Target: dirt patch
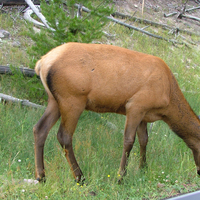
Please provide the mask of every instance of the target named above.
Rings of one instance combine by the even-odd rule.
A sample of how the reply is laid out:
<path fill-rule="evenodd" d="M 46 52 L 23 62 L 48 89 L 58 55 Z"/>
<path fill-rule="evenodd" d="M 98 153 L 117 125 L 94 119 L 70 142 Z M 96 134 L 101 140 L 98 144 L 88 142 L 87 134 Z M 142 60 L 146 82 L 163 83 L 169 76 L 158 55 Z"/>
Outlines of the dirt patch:
<path fill-rule="evenodd" d="M 133 15 L 136 17 L 141 17 L 158 23 L 167 24 L 167 25 L 193 32 L 197 32 L 200 33 L 200 21 L 197 21 L 183 17 L 184 18 L 180 19 L 177 17 L 183 12 L 184 8 L 188 9 L 196 7 L 200 7 L 200 2 L 196 0 L 189 0 L 186 4 L 181 0 L 175 0 L 177 1 L 169 0 L 144 0 L 144 5 L 143 16 L 142 13 L 142 0 L 127 0 L 123 1 L 119 0 L 114 0 L 118 12 L 121 12 L 126 14 Z M 196 9 L 196 10 L 185 12 L 185 15 L 189 15 L 194 16 L 198 18 L 200 18 L 200 9 Z M 164 14 L 175 13 L 173 12 L 177 12 L 178 13 L 170 17 L 164 17 Z"/>

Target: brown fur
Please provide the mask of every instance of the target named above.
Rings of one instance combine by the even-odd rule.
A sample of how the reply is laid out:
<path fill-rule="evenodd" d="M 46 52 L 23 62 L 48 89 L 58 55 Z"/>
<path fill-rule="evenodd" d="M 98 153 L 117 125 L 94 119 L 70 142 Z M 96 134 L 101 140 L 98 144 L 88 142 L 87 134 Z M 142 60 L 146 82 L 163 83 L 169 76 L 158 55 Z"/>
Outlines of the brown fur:
<path fill-rule="evenodd" d="M 200 132 L 200 122 L 185 99 L 174 77 L 169 68 L 164 61 L 157 57 L 141 53 L 110 45 L 92 44 L 67 43 L 52 50 L 38 61 L 35 68 L 36 73 L 40 76 L 43 84 L 48 94 L 49 98 L 47 109 L 42 117 L 34 127 L 35 145 L 36 178 L 40 180 L 45 176 L 43 158 L 43 149 L 46 138 L 50 129 L 61 116 L 61 124 L 58 133 L 58 140 L 65 150 L 67 159 L 77 181 L 81 180 L 82 174 L 74 155 L 72 145 L 72 137 L 81 114 L 85 109 L 97 112 L 113 112 L 126 115 L 126 121 L 124 137 L 124 147 L 119 172 L 121 177 L 126 173 L 127 161 L 135 139 L 136 130 L 139 139 L 141 156 L 140 165 L 142 168 L 146 163 L 146 147 L 148 139 L 147 126 L 147 122 L 153 122 L 157 120 L 163 120 L 180 136 L 193 151 L 195 162 L 197 166 L 198 174 L 200 171 L 200 154 L 199 150 Z"/>

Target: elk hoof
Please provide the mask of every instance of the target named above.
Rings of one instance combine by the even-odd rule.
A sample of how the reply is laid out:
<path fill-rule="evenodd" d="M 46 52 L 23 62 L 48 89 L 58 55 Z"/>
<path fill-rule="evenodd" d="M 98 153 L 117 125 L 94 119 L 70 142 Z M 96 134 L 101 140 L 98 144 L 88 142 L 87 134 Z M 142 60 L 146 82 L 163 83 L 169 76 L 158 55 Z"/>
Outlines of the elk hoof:
<path fill-rule="evenodd" d="M 148 168 L 148 167 L 147 163 L 143 163 L 139 165 L 139 169 L 144 170 L 142 169 L 147 170 Z"/>
<path fill-rule="evenodd" d="M 123 183 L 123 178 L 119 178 L 121 179 L 118 179 L 117 183 L 118 185 L 122 185 Z"/>
<path fill-rule="evenodd" d="M 75 180 L 76 183 L 82 185 L 80 186 L 84 185 L 85 179 L 85 178 L 81 176 L 77 176 Z"/>
<path fill-rule="evenodd" d="M 44 177 L 40 178 L 42 177 L 39 177 L 35 179 L 41 183 L 45 183 L 46 182 L 46 178 Z"/>

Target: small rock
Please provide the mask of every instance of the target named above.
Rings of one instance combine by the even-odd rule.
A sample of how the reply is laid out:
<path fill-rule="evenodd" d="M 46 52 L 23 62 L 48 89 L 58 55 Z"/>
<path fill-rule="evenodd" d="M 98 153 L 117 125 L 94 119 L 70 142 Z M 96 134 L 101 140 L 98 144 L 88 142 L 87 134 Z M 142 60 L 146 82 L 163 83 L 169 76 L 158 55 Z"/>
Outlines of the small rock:
<path fill-rule="evenodd" d="M 1 29 L 0 32 L 0 38 L 9 38 L 10 37 L 10 33 L 8 31 Z"/>
<path fill-rule="evenodd" d="M 160 8 L 159 10 L 159 6 L 155 6 L 154 9 L 155 12 L 159 12 Z"/>
<path fill-rule="evenodd" d="M 158 183 L 157 186 L 157 188 L 163 188 L 165 185 L 166 184 Z"/>
<path fill-rule="evenodd" d="M 25 182 L 29 184 L 38 184 L 39 182 L 39 181 L 31 179 L 24 179 L 24 183 Z"/>
<path fill-rule="evenodd" d="M 12 44 L 13 47 L 20 47 L 21 45 L 22 44 L 18 41 L 14 41 Z"/>
<path fill-rule="evenodd" d="M 36 33 L 40 33 L 41 31 L 39 28 L 33 27 L 34 32 Z"/>

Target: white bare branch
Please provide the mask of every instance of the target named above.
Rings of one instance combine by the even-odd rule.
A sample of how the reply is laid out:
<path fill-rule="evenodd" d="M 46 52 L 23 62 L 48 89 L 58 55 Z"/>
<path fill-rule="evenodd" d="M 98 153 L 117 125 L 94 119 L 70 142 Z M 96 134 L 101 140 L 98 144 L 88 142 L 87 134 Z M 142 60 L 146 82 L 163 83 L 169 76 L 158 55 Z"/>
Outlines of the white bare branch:
<path fill-rule="evenodd" d="M 55 29 L 51 28 L 48 24 L 47 20 L 46 19 L 33 3 L 31 0 L 25 0 L 25 1 L 33 11 L 43 23 L 47 28 L 53 31 L 55 31 Z"/>

